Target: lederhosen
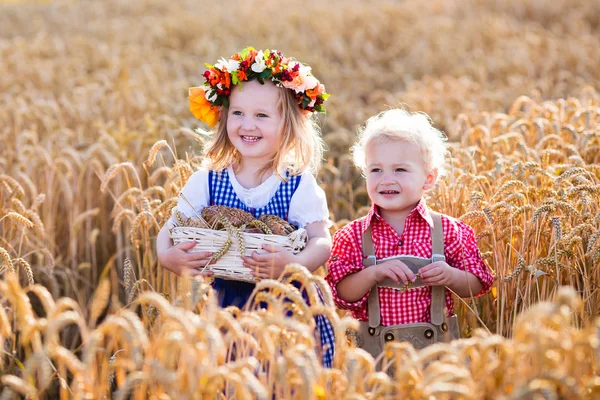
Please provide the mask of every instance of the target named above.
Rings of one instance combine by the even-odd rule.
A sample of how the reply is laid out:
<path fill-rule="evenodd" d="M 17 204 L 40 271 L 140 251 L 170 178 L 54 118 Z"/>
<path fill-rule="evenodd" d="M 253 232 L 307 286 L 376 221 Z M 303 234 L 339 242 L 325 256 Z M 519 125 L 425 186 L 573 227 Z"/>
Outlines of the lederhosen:
<path fill-rule="evenodd" d="M 386 342 L 393 341 L 407 341 L 412 343 L 415 348 L 420 349 L 437 342 L 445 342 L 460 338 L 457 315 L 447 317 L 445 312 L 446 290 L 444 286 L 432 286 L 432 297 L 430 309 L 431 322 L 416 323 L 384 326 L 380 324 L 380 308 L 378 292 L 378 287 L 401 289 L 405 286 L 402 281 L 396 283 L 390 278 L 379 283 L 371 289 L 368 299 L 368 322 L 361 321 L 359 332 L 359 345 L 375 357 L 381 353 Z M 431 231 L 432 243 L 432 259 L 410 256 L 399 256 L 385 259 L 398 259 L 407 265 L 415 275 L 421 268 L 433 262 L 445 261 L 442 223 L 440 214 L 430 211 L 434 226 Z M 371 227 L 369 225 L 362 238 L 363 264 L 366 268 L 377 264 L 373 244 Z M 411 288 L 425 286 L 419 277 L 415 282 L 410 285 Z"/>

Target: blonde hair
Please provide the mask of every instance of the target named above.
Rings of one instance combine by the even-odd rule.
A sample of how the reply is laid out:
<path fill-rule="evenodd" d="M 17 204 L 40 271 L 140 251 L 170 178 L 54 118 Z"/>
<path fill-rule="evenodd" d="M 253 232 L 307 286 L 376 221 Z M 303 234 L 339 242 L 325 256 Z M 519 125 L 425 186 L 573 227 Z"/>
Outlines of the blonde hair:
<path fill-rule="evenodd" d="M 307 170 L 316 173 L 323 157 L 323 141 L 320 134 L 320 130 L 312 114 L 308 115 L 300 108 L 292 90 L 278 86 L 279 92 L 277 106 L 281 114 L 281 122 L 279 127 L 281 134 L 281 141 L 278 150 L 267 166 L 259 171 L 260 175 L 274 171 L 282 181 L 286 181 L 285 170 L 289 170 L 291 175 L 298 175 Z M 201 132 L 211 136 L 204 150 L 205 160 L 205 167 L 219 171 L 231 165 L 235 168 L 240 164 L 241 156 L 228 138 L 227 127 L 228 109 L 224 106 L 220 111 L 218 124 L 213 132 Z M 264 84 L 272 84 L 266 80 Z"/>
<path fill-rule="evenodd" d="M 356 166 L 364 171 L 365 165 L 365 149 L 367 145 L 374 141 L 380 142 L 385 141 L 404 141 L 416 144 L 421 149 L 426 169 L 437 169 L 439 177 L 445 173 L 445 163 L 448 152 L 445 135 L 440 131 L 432 126 L 432 121 L 426 113 L 411 113 L 403 109 L 390 109 L 368 119 L 364 127 L 358 131 L 359 139 L 351 148 L 354 162 Z"/>

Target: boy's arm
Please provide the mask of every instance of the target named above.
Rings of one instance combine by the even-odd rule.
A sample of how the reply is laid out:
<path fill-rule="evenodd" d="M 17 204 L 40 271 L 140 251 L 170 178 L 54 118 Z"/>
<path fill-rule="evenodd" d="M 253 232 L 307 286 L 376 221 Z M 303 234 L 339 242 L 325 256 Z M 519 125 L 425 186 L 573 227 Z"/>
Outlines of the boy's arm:
<path fill-rule="evenodd" d="M 373 286 L 377 283 L 373 276 L 371 268 L 366 268 L 354 273 L 352 273 L 346 276 L 339 281 L 336 286 L 338 298 L 348 303 L 353 303 L 358 301 L 365 297 L 370 291 Z"/>
<path fill-rule="evenodd" d="M 477 276 L 470 272 L 461 270 L 460 269 L 452 268 L 454 276 L 452 280 L 453 282 L 447 286 L 460 297 L 469 297 L 474 296 L 482 292 L 483 285 Z"/>
<path fill-rule="evenodd" d="M 474 233 L 471 227 L 455 219 L 443 216 L 446 262 L 436 262 L 425 267 L 420 271 L 423 282 L 428 285 L 444 285 L 462 297 L 478 296 L 488 291 L 493 283 L 494 278 L 479 251 Z"/>
<path fill-rule="evenodd" d="M 355 221 L 347 225 L 335 233 L 330 257 L 328 263 L 328 272 L 325 278 L 331 288 L 334 300 L 337 306 L 342 309 L 357 311 L 363 309 L 366 305 L 369 290 L 373 285 L 367 287 L 368 283 L 361 283 L 361 287 L 353 289 L 352 285 L 354 280 L 359 280 L 363 272 L 368 273 L 364 268 L 362 264 L 362 252 L 360 239 L 360 225 L 354 226 L 361 223 Z M 342 293 L 338 292 L 341 284 Z M 363 295 L 358 298 L 358 294 Z"/>

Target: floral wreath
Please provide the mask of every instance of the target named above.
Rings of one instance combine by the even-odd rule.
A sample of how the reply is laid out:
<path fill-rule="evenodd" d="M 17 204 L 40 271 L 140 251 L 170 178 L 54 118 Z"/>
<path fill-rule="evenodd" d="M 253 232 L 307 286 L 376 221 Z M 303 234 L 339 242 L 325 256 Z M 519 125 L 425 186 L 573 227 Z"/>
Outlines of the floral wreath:
<path fill-rule="evenodd" d="M 293 90 L 298 101 L 299 107 L 307 113 L 316 112 L 326 112 L 323 103 L 329 96 L 325 91 L 325 87 L 312 75 L 310 67 L 301 63 L 294 59 L 283 56 L 281 52 L 276 50 L 258 51 L 252 47 L 248 47 L 235 54 L 228 60 L 222 58 L 214 65 L 205 64 L 208 69 L 203 74 L 206 81 L 202 86 L 189 88 L 190 110 L 196 118 L 204 122 L 212 128 L 218 123 L 219 107 L 228 107 L 232 85 L 242 86 L 242 82 L 255 79 L 264 85 L 264 80 L 269 79 L 278 86 Z"/>

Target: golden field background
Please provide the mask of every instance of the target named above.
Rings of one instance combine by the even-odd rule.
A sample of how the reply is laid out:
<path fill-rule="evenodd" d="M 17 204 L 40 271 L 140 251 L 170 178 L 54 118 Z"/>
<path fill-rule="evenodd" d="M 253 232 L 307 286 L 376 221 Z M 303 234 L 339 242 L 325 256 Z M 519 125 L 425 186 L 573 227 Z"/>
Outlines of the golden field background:
<path fill-rule="evenodd" d="M 462 398 L 467 399 L 596 398 L 600 390 L 598 370 L 600 251 L 600 96 L 600 3 L 593 1 L 352 1 L 306 2 L 245 1 L 205 2 L 150 0 L 126 2 L 0 2 L 0 275 L 0 344 L 0 397 L 5 398 L 261 398 Z M 295 289 L 267 280 L 262 285 L 270 310 L 218 310 L 206 282 L 177 280 L 157 264 L 153 241 L 187 178 L 201 161 L 195 120 L 187 110 L 187 87 L 199 84 L 204 64 L 248 46 L 278 49 L 309 64 L 332 96 L 320 121 L 328 150 L 318 177 L 328 196 L 334 229 L 364 213 L 368 198 L 348 153 L 358 124 L 374 113 L 399 104 L 428 113 L 453 141 L 450 173 L 429 196 L 431 207 L 462 219 L 474 226 L 482 253 L 497 277 L 492 293 L 458 306 L 465 340 L 420 351 L 399 344 L 388 348 L 383 362 L 394 367 L 394 378 L 375 370 L 372 358 L 345 341 L 344 333 L 353 323 L 328 307 L 308 309 L 296 301 L 295 317 L 283 320 L 283 296 L 295 296 Z M 312 314 L 327 314 L 339 331 L 334 369 L 321 368 L 314 346 Z M 320 285 L 324 282 L 295 268 L 287 276 Z M 228 348 L 240 349 L 235 361 L 228 359 Z"/>

